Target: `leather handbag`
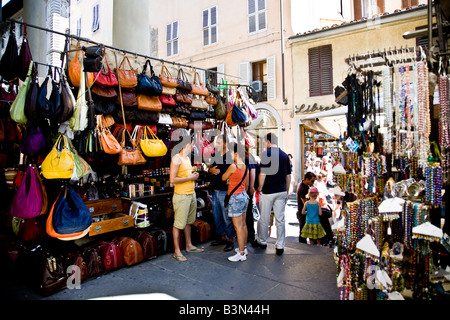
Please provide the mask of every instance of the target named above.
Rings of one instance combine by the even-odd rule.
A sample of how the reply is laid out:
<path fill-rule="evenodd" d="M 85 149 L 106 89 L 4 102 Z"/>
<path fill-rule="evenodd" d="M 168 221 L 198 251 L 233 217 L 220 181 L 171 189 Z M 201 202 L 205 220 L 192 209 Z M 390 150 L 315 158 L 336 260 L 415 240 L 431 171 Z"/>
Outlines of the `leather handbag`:
<path fill-rule="evenodd" d="M 20 50 L 19 56 L 20 68 L 21 66 L 19 77 L 23 82 L 26 78 L 28 69 L 29 69 L 29 64 L 33 61 L 32 56 L 27 37 L 26 24 L 24 24 L 23 29 L 23 41 Z"/>
<path fill-rule="evenodd" d="M 72 153 L 69 149 L 68 144 L 64 135 L 59 135 L 59 136 L 52 149 L 46 157 L 42 163 L 41 170 L 43 176 L 47 179 L 70 179 L 72 175 L 74 167 L 74 158 Z"/>
<path fill-rule="evenodd" d="M 164 106 L 174 106 L 176 105 L 176 101 L 175 100 L 172 96 L 168 95 L 162 95 L 160 98 L 161 104 Z"/>
<path fill-rule="evenodd" d="M 167 125 L 172 125 L 173 123 L 172 119 L 170 115 L 171 114 L 165 114 L 161 113 L 160 115 L 159 122 L 157 123 Z"/>
<path fill-rule="evenodd" d="M 243 125 L 248 122 L 249 118 L 248 114 L 245 107 L 244 107 L 240 101 L 237 101 L 237 103 L 235 103 L 231 112 L 233 122 L 240 125 Z"/>
<path fill-rule="evenodd" d="M 58 86 L 55 80 L 52 77 L 51 70 L 49 67 L 49 72 L 42 85 L 39 91 L 38 100 L 38 105 L 40 112 L 41 116 L 45 118 L 52 119 L 58 118 L 60 115 L 62 110 L 61 105 L 61 98 Z M 51 80 L 51 93 L 49 96 L 48 92 L 48 84 Z"/>
<path fill-rule="evenodd" d="M 98 96 L 98 97 L 114 99 L 118 97 L 117 91 L 116 91 L 114 87 L 110 86 L 105 86 L 101 85 L 96 82 L 91 88 L 91 90 L 92 94 Z"/>
<path fill-rule="evenodd" d="M 12 216 L 24 219 L 30 219 L 39 216 L 41 213 L 43 203 L 41 187 L 34 171 L 30 164 L 27 169 L 17 192 L 14 196 L 11 206 L 11 214 Z"/>
<path fill-rule="evenodd" d="M 153 67 L 149 59 L 147 59 L 142 72 L 137 76 L 138 80 L 137 90 L 138 94 L 144 94 L 150 96 L 160 96 L 162 93 L 162 85 L 160 80 L 158 76 L 156 76 L 154 72 Z M 146 75 L 147 64 L 150 66 L 151 76 Z"/>
<path fill-rule="evenodd" d="M 173 127 L 182 128 L 186 128 L 188 127 L 188 123 L 186 119 L 181 117 L 175 116 L 171 116 L 173 124 L 172 125 Z"/>
<path fill-rule="evenodd" d="M 75 190 L 70 186 L 65 186 L 59 198 L 55 202 L 53 211 L 52 224 L 55 231 L 60 234 L 71 234 L 79 232 L 82 232 L 91 226 L 92 222 L 92 218 L 89 210 Z"/>
<path fill-rule="evenodd" d="M 101 275 L 105 272 L 105 268 L 100 254 L 99 249 L 93 246 L 90 246 L 83 248 L 82 253 L 81 252 L 83 259 L 84 259 L 87 266 L 88 272 L 88 277 L 97 277 Z"/>
<path fill-rule="evenodd" d="M 31 63 L 30 64 L 27 76 L 23 86 L 20 89 L 9 111 L 10 113 L 11 119 L 18 123 L 23 124 L 27 124 L 28 120 L 25 115 L 25 105 L 29 88 L 30 86 L 33 68 L 35 64 Z"/>
<path fill-rule="evenodd" d="M 80 272 L 80 278 L 81 282 L 87 280 L 89 276 L 88 269 L 87 265 L 84 259 L 80 253 L 76 252 L 77 253 L 70 253 L 66 254 L 65 264 L 64 266 L 66 271 L 71 266 L 75 266 L 79 268 Z M 75 269 L 74 271 L 73 269 L 72 274 L 75 273 Z"/>
<path fill-rule="evenodd" d="M 100 136 L 100 142 L 104 152 L 108 154 L 117 154 L 121 152 L 122 148 L 120 144 L 116 139 L 111 133 L 109 129 L 106 125 L 105 119 L 104 119 L 103 115 L 97 115 L 97 119 L 98 133 Z"/>
<path fill-rule="evenodd" d="M 72 117 L 76 105 L 76 101 L 74 96 L 70 88 L 64 73 L 60 71 L 60 77 L 61 103 L 62 108 L 61 113 L 58 120 L 59 123 L 62 123 L 68 120 Z"/>
<path fill-rule="evenodd" d="M 167 147 L 162 140 L 161 140 L 146 126 L 144 129 L 143 136 L 144 137 L 140 139 L 140 146 L 144 154 L 148 157 L 161 157 L 167 154 L 168 149 L 167 148 Z M 147 134 L 148 131 L 150 134 L 150 138 Z"/>
<path fill-rule="evenodd" d="M 214 96 L 216 95 L 210 94 L 205 98 L 205 101 L 210 105 L 215 105 L 213 106 L 217 105 L 218 102 L 216 97 Z"/>
<path fill-rule="evenodd" d="M 142 230 L 137 230 L 133 235 L 134 240 L 136 240 L 141 245 L 143 252 L 143 256 L 144 260 L 148 260 L 151 259 L 156 258 L 158 253 L 158 250 L 157 245 L 158 247 L 157 239 L 147 232 Z"/>
<path fill-rule="evenodd" d="M 164 64 L 163 64 L 161 68 L 161 73 L 159 76 L 161 83 L 164 87 L 173 88 L 177 88 L 178 84 L 178 83 L 177 79 L 173 78 L 173 77 L 170 72 Z"/>
<path fill-rule="evenodd" d="M 177 82 L 177 89 L 181 90 L 188 93 L 191 92 L 192 88 L 192 86 L 187 77 L 183 69 L 181 68 L 180 67 L 178 71 Z"/>
<path fill-rule="evenodd" d="M 81 64 L 79 60 L 79 54 L 81 50 L 81 46 L 78 46 L 78 49 L 76 53 L 76 56 L 70 61 L 69 66 L 69 78 L 72 85 L 76 87 L 80 87 Z M 94 82 L 94 74 L 90 72 L 87 72 L 89 87 L 90 85 L 91 87 Z"/>
<path fill-rule="evenodd" d="M 155 112 L 160 112 L 162 109 L 162 104 L 159 98 L 159 96 L 147 96 L 149 95 L 138 93 L 137 98 L 138 109 L 143 110 Z"/>
<path fill-rule="evenodd" d="M 26 134 L 24 136 L 21 142 L 20 143 L 19 148 L 21 152 L 22 153 L 26 155 L 31 156 L 36 154 L 44 148 L 46 144 L 46 140 L 42 131 L 39 126 L 35 128 L 30 128 Z"/>
<path fill-rule="evenodd" d="M 191 104 L 193 99 L 191 95 L 187 93 L 181 92 L 183 91 L 179 91 L 175 94 L 174 99 L 177 103 L 184 104 Z"/>
<path fill-rule="evenodd" d="M 138 83 L 137 76 L 137 70 L 132 68 L 131 64 L 127 56 L 125 56 L 120 64 L 115 70 L 118 79 L 121 87 L 130 89 L 136 87 Z M 124 67 L 125 62 L 127 62 L 130 69 L 131 70 L 128 70 L 124 69 L 125 65 Z"/>
<path fill-rule="evenodd" d="M 191 94 L 202 96 L 207 96 L 209 95 L 209 91 L 208 90 L 200 81 L 200 77 L 198 73 L 199 72 L 195 72 L 194 78 L 194 82 L 191 85 L 192 89 L 191 90 Z"/>
<path fill-rule="evenodd" d="M 189 116 L 190 120 L 199 120 L 203 121 L 206 120 L 207 116 L 206 117 L 206 112 L 202 110 L 192 110 Z"/>
<path fill-rule="evenodd" d="M 227 115 L 226 103 L 227 102 L 223 100 L 227 98 L 221 98 L 223 97 L 219 96 L 217 106 L 216 104 L 215 111 L 215 116 L 216 120 L 225 120 Z"/>
<path fill-rule="evenodd" d="M 120 248 L 123 257 L 123 261 L 125 265 L 130 266 L 138 263 L 143 261 L 144 259 L 142 248 L 140 244 L 135 240 L 129 237 L 114 237 L 113 242 Z"/>
<path fill-rule="evenodd" d="M 115 243 L 107 241 L 102 241 L 98 246 L 98 250 L 103 263 L 103 265 L 106 271 L 110 271 L 118 269 L 123 267 L 123 256 L 121 250 Z"/>
<path fill-rule="evenodd" d="M 176 94 L 177 90 L 176 88 L 169 88 L 171 87 L 162 86 L 162 95 L 167 95 L 172 96 Z"/>
<path fill-rule="evenodd" d="M 209 106 L 205 100 L 203 96 L 195 96 L 194 94 L 194 98 L 192 100 L 190 107 L 193 108 L 203 110 L 208 110 L 209 108 Z"/>
<path fill-rule="evenodd" d="M 13 80 L 20 75 L 20 63 L 18 51 L 18 48 L 15 31 L 15 24 L 11 22 L 11 28 L 7 45 L 5 50 L 1 58 L 0 63 L 0 76 L 4 79 L 8 81 Z"/>
<path fill-rule="evenodd" d="M 122 166 L 123 165 L 142 165 L 147 163 L 147 161 L 142 154 L 142 152 L 138 146 L 136 146 L 135 141 L 136 137 L 132 137 L 127 129 L 122 130 L 122 138 L 121 142 L 122 150 L 119 154 L 118 165 Z M 128 133 L 132 144 L 132 148 L 125 148 L 125 132 Z"/>
<path fill-rule="evenodd" d="M 118 80 L 114 72 L 112 72 L 106 58 L 106 56 L 104 56 L 104 62 L 106 62 L 102 65 L 106 64 L 108 71 L 103 71 L 102 69 L 99 73 L 95 73 L 94 72 L 95 84 L 105 87 L 114 87 L 119 85 Z"/>
<path fill-rule="evenodd" d="M 123 107 L 137 107 L 137 97 L 135 89 L 131 89 L 129 90 L 121 90 L 122 92 Z M 120 98 L 118 95 L 116 102 L 119 106 L 120 104 Z"/>

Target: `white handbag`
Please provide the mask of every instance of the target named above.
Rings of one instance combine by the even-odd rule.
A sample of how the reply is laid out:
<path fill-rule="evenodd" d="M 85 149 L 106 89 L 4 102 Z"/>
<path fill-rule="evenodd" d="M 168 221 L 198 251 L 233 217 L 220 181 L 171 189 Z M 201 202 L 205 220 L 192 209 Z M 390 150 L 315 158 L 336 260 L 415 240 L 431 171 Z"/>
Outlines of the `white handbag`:
<path fill-rule="evenodd" d="M 171 116 L 169 115 L 171 114 L 163 114 L 161 113 L 159 117 L 159 119 L 158 123 L 160 124 L 173 125 L 173 121 Z"/>

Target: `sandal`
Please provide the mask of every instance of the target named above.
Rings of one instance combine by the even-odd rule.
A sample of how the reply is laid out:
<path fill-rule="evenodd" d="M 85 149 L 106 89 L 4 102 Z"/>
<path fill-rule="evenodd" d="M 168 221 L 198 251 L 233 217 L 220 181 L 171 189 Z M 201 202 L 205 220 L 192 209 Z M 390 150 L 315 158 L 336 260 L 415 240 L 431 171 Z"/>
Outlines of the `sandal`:
<path fill-rule="evenodd" d="M 187 250 L 185 251 L 191 253 L 196 252 L 202 252 L 205 250 L 202 248 L 195 248 L 191 250 Z"/>
<path fill-rule="evenodd" d="M 184 255 L 178 256 L 174 254 L 173 253 L 173 258 L 174 258 L 178 261 L 187 261 L 186 257 Z"/>

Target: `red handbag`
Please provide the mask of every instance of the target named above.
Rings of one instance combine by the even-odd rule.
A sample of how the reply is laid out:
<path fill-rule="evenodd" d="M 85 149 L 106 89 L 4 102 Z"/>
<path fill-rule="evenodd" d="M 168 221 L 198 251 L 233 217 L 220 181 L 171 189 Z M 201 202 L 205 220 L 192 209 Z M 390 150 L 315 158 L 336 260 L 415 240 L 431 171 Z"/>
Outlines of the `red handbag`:
<path fill-rule="evenodd" d="M 107 87 L 111 87 L 118 86 L 118 80 L 114 72 L 112 72 L 108 63 L 105 55 L 104 60 L 108 69 L 108 73 L 102 70 L 99 72 L 94 74 L 95 83 L 102 86 Z"/>
<path fill-rule="evenodd" d="M 166 95 L 162 95 L 161 97 L 160 95 L 160 100 L 162 104 L 162 105 L 169 106 L 175 106 L 176 104 L 176 102 L 172 96 Z"/>

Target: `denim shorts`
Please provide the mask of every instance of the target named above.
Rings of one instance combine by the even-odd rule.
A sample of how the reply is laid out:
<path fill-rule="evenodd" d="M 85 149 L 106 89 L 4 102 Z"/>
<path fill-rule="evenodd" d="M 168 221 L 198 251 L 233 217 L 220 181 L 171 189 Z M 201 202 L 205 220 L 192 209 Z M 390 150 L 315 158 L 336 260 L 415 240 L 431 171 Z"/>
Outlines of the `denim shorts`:
<path fill-rule="evenodd" d="M 242 215 L 243 213 L 247 211 L 247 210 L 249 199 L 248 193 L 244 191 L 244 192 L 237 194 L 235 194 L 231 195 L 228 206 L 228 216 L 231 217 L 238 217 Z"/>

